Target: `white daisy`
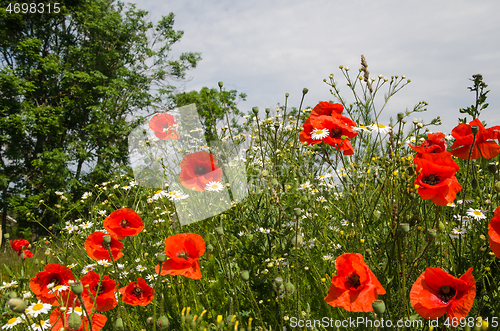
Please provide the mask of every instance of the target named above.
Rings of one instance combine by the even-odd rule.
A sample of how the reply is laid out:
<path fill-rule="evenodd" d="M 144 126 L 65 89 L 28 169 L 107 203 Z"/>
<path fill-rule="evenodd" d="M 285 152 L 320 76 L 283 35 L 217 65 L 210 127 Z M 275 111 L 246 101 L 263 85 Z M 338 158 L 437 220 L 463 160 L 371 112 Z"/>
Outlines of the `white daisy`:
<path fill-rule="evenodd" d="M 82 224 L 79 226 L 83 229 L 87 229 L 91 227 L 93 226 L 91 225 L 95 224 L 91 222 L 87 222 Z"/>
<path fill-rule="evenodd" d="M 67 233 L 71 233 L 75 231 L 78 231 L 78 226 L 73 225 L 69 224 L 71 225 L 68 225 L 64 228 L 63 229 L 67 231 L 69 232 Z"/>
<path fill-rule="evenodd" d="M 298 189 L 302 190 L 305 189 L 310 188 L 311 186 L 310 182 L 308 181 L 300 185 Z"/>
<path fill-rule="evenodd" d="M 100 216 L 106 216 L 107 212 L 104 210 L 99 210 L 98 213 Z"/>
<path fill-rule="evenodd" d="M 315 127 L 311 133 L 311 138 L 315 140 L 320 140 L 329 136 L 329 130 L 325 128 L 323 129 L 316 129 Z"/>
<path fill-rule="evenodd" d="M 327 202 L 327 198 L 326 200 L 323 196 L 321 196 L 316 199 L 316 200 L 320 202 Z"/>
<path fill-rule="evenodd" d="M 373 124 L 368 127 L 368 128 L 372 130 L 372 132 L 379 133 L 382 135 L 384 135 L 390 132 L 392 129 L 391 127 L 383 125 L 384 124 Z"/>
<path fill-rule="evenodd" d="M 6 324 L 2 327 L 2 330 L 6 330 L 11 329 L 15 326 L 23 322 L 23 321 L 24 320 L 19 317 L 14 317 L 10 319 L 9 319 Z"/>
<path fill-rule="evenodd" d="M 129 185 L 132 187 L 137 186 L 138 185 L 136 181 L 130 181 Z"/>
<path fill-rule="evenodd" d="M 122 189 L 127 190 L 127 191 L 131 189 L 131 186 L 125 185 L 127 186 L 123 186 Z"/>
<path fill-rule="evenodd" d="M 55 194 L 61 196 L 65 193 L 60 191 L 55 191 Z"/>
<path fill-rule="evenodd" d="M 99 260 L 98 259 L 97 264 L 102 266 L 104 267 L 108 267 L 112 266 L 112 263 L 108 262 L 110 261 L 104 260 Z"/>
<path fill-rule="evenodd" d="M 67 266 L 69 269 L 75 268 L 73 267 L 77 266 L 77 263 L 73 263 Z"/>
<path fill-rule="evenodd" d="M 143 271 L 145 271 L 147 268 L 139 264 L 139 265 L 136 266 L 136 270 L 140 272 Z"/>
<path fill-rule="evenodd" d="M 486 219 L 486 217 L 482 212 L 481 210 L 477 209 L 469 208 L 467 212 L 467 216 L 468 215 L 472 217 L 476 220 Z"/>
<path fill-rule="evenodd" d="M 326 173 L 328 174 L 324 174 L 316 176 L 316 179 L 320 180 L 324 180 L 328 178 L 330 178 L 334 175 L 330 173 Z"/>
<path fill-rule="evenodd" d="M 39 300 L 37 301 L 39 302 L 31 304 L 29 307 L 27 307 L 25 312 L 32 317 L 35 318 L 42 314 L 46 314 L 51 310 L 52 306 L 51 304 L 43 303 Z"/>
<path fill-rule="evenodd" d="M 117 268 L 121 270 L 124 269 L 124 264 L 117 263 Z"/>
<path fill-rule="evenodd" d="M 113 187 L 113 189 L 116 189 L 120 187 L 120 185 L 119 184 L 115 184 Z"/>
<path fill-rule="evenodd" d="M 270 229 L 266 229 L 261 227 L 257 230 L 260 232 L 265 234 L 269 234 L 270 233 Z"/>
<path fill-rule="evenodd" d="M 449 203 L 445 206 L 450 207 L 456 207 L 456 204 L 452 202 Z"/>
<path fill-rule="evenodd" d="M 206 184 L 206 190 L 211 191 L 221 192 L 224 188 L 224 186 L 220 183 L 222 182 L 216 181 L 210 181 L 210 182 Z"/>
<path fill-rule="evenodd" d="M 173 201 L 179 201 L 185 199 L 189 197 L 189 195 L 185 194 L 184 194 L 181 192 L 180 192 L 173 197 Z"/>
<path fill-rule="evenodd" d="M 83 311 L 81 307 L 77 307 L 71 308 L 72 307 L 68 308 L 68 310 L 67 314 L 70 314 L 74 312 L 80 316 L 82 316 Z"/>
<path fill-rule="evenodd" d="M 358 132 L 371 132 L 371 130 L 367 127 L 363 125 L 360 125 L 356 127 L 351 128 L 355 131 Z"/>
<path fill-rule="evenodd" d="M 464 228 L 454 228 L 451 232 L 450 237 L 456 239 L 458 239 L 462 234 L 463 236 L 466 232 L 466 229 Z"/>
<path fill-rule="evenodd" d="M 81 270 L 82 274 L 86 274 L 90 271 L 93 271 L 95 268 L 96 264 L 90 264 L 86 266 Z"/>

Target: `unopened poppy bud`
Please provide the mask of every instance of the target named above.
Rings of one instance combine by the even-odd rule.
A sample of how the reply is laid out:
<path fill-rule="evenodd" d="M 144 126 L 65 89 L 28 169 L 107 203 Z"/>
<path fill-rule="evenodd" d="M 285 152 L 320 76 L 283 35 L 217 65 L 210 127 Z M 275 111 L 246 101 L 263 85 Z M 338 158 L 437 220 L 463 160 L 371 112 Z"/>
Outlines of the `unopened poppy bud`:
<path fill-rule="evenodd" d="M 9 239 L 10 237 L 9 233 L 5 233 L 4 236 L 5 239 Z"/>
<path fill-rule="evenodd" d="M 303 91 L 302 92 L 304 95 L 308 93 L 308 89 L 307 88 L 303 88 Z"/>
<path fill-rule="evenodd" d="M 263 170 L 262 172 L 262 176 L 265 177 L 269 175 L 269 171 L 267 170 Z"/>
<path fill-rule="evenodd" d="M 303 238 L 301 234 L 297 234 L 292 237 L 292 243 L 295 247 L 300 248 L 303 242 Z"/>
<path fill-rule="evenodd" d="M 17 293 L 15 291 L 11 291 L 8 295 L 8 296 L 10 299 L 15 298 L 17 297 Z"/>
<path fill-rule="evenodd" d="M 265 110 L 266 114 L 269 114 L 270 112 L 270 108 L 266 108 Z"/>
<path fill-rule="evenodd" d="M 289 93 L 285 93 L 285 97 L 288 98 L 289 97 Z"/>
<path fill-rule="evenodd" d="M 285 284 L 285 289 L 288 294 L 293 294 L 295 290 L 295 286 L 290 282 L 289 282 Z"/>
<path fill-rule="evenodd" d="M 109 235 L 104 235 L 103 238 L 103 243 L 108 244 L 108 246 L 111 242 L 111 236 Z"/>
<path fill-rule="evenodd" d="M 216 233 L 219 235 L 223 235 L 224 233 L 224 231 L 222 227 L 219 227 L 215 228 Z"/>
<path fill-rule="evenodd" d="M 383 300 L 375 300 L 372 302 L 372 306 L 375 313 L 379 316 L 383 315 L 386 309 L 386 308 L 385 304 Z"/>
<path fill-rule="evenodd" d="M 280 277 L 276 277 L 274 281 L 274 284 L 278 287 L 280 287 L 283 283 L 283 279 Z"/>
<path fill-rule="evenodd" d="M 426 235 L 428 240 L 430 241 L 434 240 L 437 234 L 437 233 L 436 229 L 428 229 Z"/>
<path fill-rule="evenodd" d="M 302 212 L 301 208 L 294 208 L 294 212 L 296 216 L 300 216 L 302 213 Z"/>
<path fill-rule="evenodd" d="M 249 271 L 247 270 L 243 270 L 245 271 L 241 271 L 240 274 L 240 278 L 244 281 L 248 281 L 249 279 Z"/>
<path fill-rule="evenodd" d="M 473 178 L 471 182 L 471 186 L 473 189 L 477 189 L 478 185 L 478 182 L 476 178 Z"/>
<path fill-rule="evenodd" d="M 256 143 L 259 143 L 260 142 L 260 138 L 258 137 L 257 137 L 254 139 Z"/>
<path fill-rule="evenodd" d="M 223 87 L 223 83 L 224 82 L 220 81 L 219 80 L 218 85 L 221 89 Z"/>
<path fill-rule="evenodd" d="M 254 113 L 254 114 L 258 114 L 259 110 L 258 107 L 253 107 L 252 110 Z"/>
<path fill-rule="evenodd" d="M 72 292 L 76 295 L 79 295 L 83 293 L 83 286 L 81 282 L 76 282 L 72 284 L 71 283 L 71 288 Z"/>
<path fill-rule="evenodd" d="M 479 129 L 479 127 L 475 125 L 471 126 L 471 132 L 474 134 L 472 135 L 476 135 L 478 133 Z"/>
<path fill-rule="evenodd" d="M 404 117 L 404 113 L 401 113 L 401 112 L 397 114 L 397 117 L 400 122 Z"/>
<path fill-rule="evenodd" d="M 496 173 L 497 169 L 496 165 L 492 163 L 490 163 L 487 167 L 488 171 L 491 173 Z"/>
<path fill-rule="evenodd" d="M 214 248 L 212 244 L 208 243 L 210 244 L 207 244 L 206 248 L 208 252 L 213 252 Z"/>
<path fill-rule="evenodd" d="M 272 178 L 271 183 L 276 186 L 277 185 L 279 184 L 276 178 Z"/>
<path fill-rule="evenodd" d="M 26 309 L 26 304 L 23 299 L 15 297 L 16 298 L 12 298 L 7 301 L 7 304 L 12 311 L 18 313 L 24 313 Z"/>
<path fill-rule="evenodd" d="M 124 324 L 122 318 L 117 318 L 117 320 L 115 322 L 115 329 L 121 331 L 125 330 L 124 329 Z"/>
<path fill-rule="evenodd" d="M 169 325 L 169 321 L 167 317 L 165 316 L 160 316 L 160 317 L 157 322 L 157 326 L 162 329 L 166 329 Z"/>
<path fill-rule="evenodd" d="M 156 256 L 156 260 L 158 263 L 162 263 L 166 261 L 166 255 L 164 254 L 159 254 Z"/>
<path fill-rule="evenodd" d="M 440 222 L 439 222 L 438 226 L 438 230 L 439 232 L 443 232 L 445 230 L 445 226 L 444 223 Z"/>
<path fill-rule="evenodd" d="M 80 315 L 74 312 L 72 312 L 69 316 L 68 321 L 68 325 L 70 330 L 77 330 L 80 328 L 82 320 L 81 319 Z"/>
<path fill-rule="evenodd" d="M 348 137 L 344 135 L 343 136 L 342 134 L 341 139 L 344 140 L 348 139 Z"/>
<path fill-rule="evenodd" d="M 494 188 L 497 193 L 500 193 L 500 182 L 496 182 Z"/>
<path fill-rule="evenodd" d="M 154 324 L 154 318 L 151 316 L 146 319 L 146 323 L 151 326 L 155 325 Z"/>
<path fill-rule="evenodd" d="M 410 229 L 410 227 L 409 223 L 400 223 L 399 226 L 400 231 L 404 233 L 408 233 Z"/>

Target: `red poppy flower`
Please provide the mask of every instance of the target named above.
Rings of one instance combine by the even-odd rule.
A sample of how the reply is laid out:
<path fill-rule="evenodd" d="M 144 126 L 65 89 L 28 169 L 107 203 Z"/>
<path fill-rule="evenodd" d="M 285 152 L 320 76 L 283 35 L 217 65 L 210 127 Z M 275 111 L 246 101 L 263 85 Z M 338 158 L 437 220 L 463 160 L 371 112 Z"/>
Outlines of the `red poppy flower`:
<path fill-rule="evenodd" d="M 198 260 L 205 252 L 205 242 L 200 235 L 192 233 L 183 233 L 168 237 L 165 241 L 165 253 L 170 259 L 162 263 L 161 275 L 181 275 L 193 279 L 202 279 L 200 264 Z M 157 274 L 159 271 L 159 264 L 154 268 Z"/>
<path fill-rule="evenodd" d="M 75 279 L 73 273 L 68 267 L 62 266 L 59 264 L 49 264 L 44 267 L 44 271 L 38 272 L 35 277 L 31 278 L 30 285 L 30 289 L 36 296 L 38 300 L 55 306 L 59 305 L 58 298 L 63 299 L 65 301 L 71 300 L 74 296 L 69 288 L 69 280 L 74 281 Z"/>
<path fill-rule="evenodd" d="M 321 115 L 331 116 L 335 117 L 340 116 L 344 109 L 344 107 L 340 104 L 336 103 L 332 103 L 323 101 L 319 103 L 315 106 L 311 112 L 310 116 L 312 117 L 323 116 Z"/>
<path fill-rule="evenodd" d="M 332 146 L 335 146 L 337 150 L 342 151 L 346 155 L 350 155 L 354 154 L 353 147 L 348 139 L 355 137 L 359 133 L 352 130 L 352 127 L 356 125 L 356 123 L 346 118 L 348 122 L 344 121 L 339 117 L 335 117 L 322 115 L 317 117 L 310 116 L 305 122 L 303 126 L 304 130 L 300 132 L 299 139 L 302 143 L 307 142 L 308 145 L 314 145 L 323 142 Z"/>
<path fill-rule="evenodd" d="M 30 244 L 28 240 L 24 239 L 15 239 L 14 241 L 10 241 L 11 248 L 15 251 L 18 252 L 20 252 L 23 250 L 27 249 L 29 245 Z M 21 253 L 17 253 L 19 254 Z"/>
<path fill-rule="evenodd" d="M 466 317 L 472 307 L 476 292 L 476 285 L 474 277 L 472 273 L 473 268 L 471 268 L 458 279 L 439 268 L 428 267 L 418 278 L 413 285 L 410 294 L 411 303 L 416 312 L 425 319 L 435 319 L 441 317 L 446 313 L 449 320 L 457 319 L 459 322 L 462 317 Z"/>
<path fill-rule="evenodd" d="M 324 300 L 333 307 L 340 307 L 353 312 L 366 312 L 373 311 L 372 302 L 377 299 L 379 295 L 387 293 L 374 274 L 365 263 L 362 255 L 358 253 L 346 253 L 336 258 L 336 265 L 337 275 L 332 278 L 332 285 L 330 286 L 328 295 Z"/>
<path fill-rule="evenodd" d="M 145 306 L 152 302 L 154 295 L 155 290 L 153 288 L 146 284 L 145 280 L 139 276 L 135 282 L 131 282 L 126 286 L 119 289 L 119 291 L 122 295 L 123 301 L 124 302 L 131 305 L 138 305 Z"/>
<path fill-rule="evenodd" d="M 134 236 L 141 232 L 144 228 L 144 224 L 141 218 L 134 210 L 127 208 L 122 208 L 113 212 L 107 217 L 105 219 L 103 223 L 104 227 L 110 234 L 114 236 L 119 240 L 121 240 L 128 236 Z"/>
<path fill-rule="evenodd" d="M 494 252 L 497 258 L 500 258 L 500 206 L 495 209 L 493 218 L 490 221 L 488 227 L 489 242 L 491 250 Z"/>
<path fill-rule="evenodd" d="M 81 278 L 81 282 L 84 288 L 84 292 L 82 294 L 83 300 L 88 302 L 91 307 L 94 302 L 92 298 L 97 296 L 95 310 L 103 312 L 113 309 L 117 306 L 117 302 L 115 298 L 116 287 L 116 283 L 114 280 L 110 279 L 108 275 L 104 275 L 103 279 L 101 280 L 99 275 L 93 271 L 89 271 L 85 276 Z M 89 289 L 86 288 L 85 285 L 89 285 Z"/>
<path fill-rule="evenodd" d="M 472 126 L 478 126 L 479 130 L 476 135 L 476 139 L 472 148 L 471 159 L 478 159 L 481 155 L 485 158 L 489 159 L 493 158 L 499 154 L 500 146 L 492 139 L 499 139 L 500 135 L 500 126 L 496 126 L 485 129 L 480 120 L 476 118 L 468 124 L 461 123 L 452 130 L 452 136 L 457 139 L 451 147 L 454 150 L 450 152 L 455 156 L 468 161 L 470 151 L 474 138 L 474 136 L 471 131 Z"/>
<path fill-rule="evenodd" d="M 106 245 L 103 241 L 103 236 L 107 234 L 99 231 L 96 231 L 88 236 L 85 242 L 85 248 L 89 257 L 94 260 L 106 260 L 111 261 L 109 253 Z M 124 255 L 121 251 L 124 245 L 111 235 L 111 243 L 109 244 L 113 259 L 116 261 Z"/>
<path fill-rule="evenodd" d="M 183 186 L 189 189 L 194 189 L 197 191 L 204 191 L 206 185 L 211 181 L 220 181 L 222 177 L 222 171 L 216 164 L 217 160 L 213 155 L 205 151 L 201 151 L 189 154 L 184 157 L 180 164 L 181 169 L 180 176 L 180 181 Z"/>
<path fill-rule="evenodd" d="M 66 308 L 65 313 L 62 313 L 60 307 L 55 308 L 51 313 L 49 321 L 52 327 L 52 330 L 62 330 L 60 329 L 69 330 L 68 321 L 69 316 L 72 311 L 72 303 L 74 302 L 70 301 Z M 102 329 L 106 323 L 107 317 L 103 315 L 98 313 L 91 314 L 92 327 L 92 331 L 98 331 Z M 86 331 L 90 330 L 88 320 L 85 314 L 82 310 L 79 305 L 78 299 L 75 303 L 74 311 L 79 314 L 82 319 L 82 322 L 79 328 L 74 331 L 80 331 L 84 330 L 84 325 Z M 86 306 L 87 311 L 90 312 L 89 307 Z"/>
<path fill-rule="evenodd" d="M 415 181 L 415 185 L 418 185 L 418 194 L 425 200 L 430 200 L 437 205 L 444 206 L 454 201 L 457 194 L 462 188 L 454 175 L 459 169 L 459 167 L 448 152 L 442 153 L 424 153 L 418 158 L 414 158 L 414 163 L 417 164 L 417 171 L 421 171 Z"/>
<path fill-rule="evenodd" d="M 164 140 L 179 139 L 180 137 L 178 132 L 174 129 L 177 124 L 173 115 L 166 113 L 161 113 L 163 114 L 158 114 L 152 117 L 149 122 L 149 127 L 153 130 L 155 134 L 159 139 Z"/>
<path fill-rule="evenodd" d="M 413 146 L 409 144 L 410 147 L 417 152 L 416 157 L 420 157 L 422 153 L 439 153 L 446 152 L 447 145 L 445 139 L 444 133 L 439 132 L 437 133 L 428 133 L 428 137 L 427 140 L 423 141 L 420 146 Z"/>

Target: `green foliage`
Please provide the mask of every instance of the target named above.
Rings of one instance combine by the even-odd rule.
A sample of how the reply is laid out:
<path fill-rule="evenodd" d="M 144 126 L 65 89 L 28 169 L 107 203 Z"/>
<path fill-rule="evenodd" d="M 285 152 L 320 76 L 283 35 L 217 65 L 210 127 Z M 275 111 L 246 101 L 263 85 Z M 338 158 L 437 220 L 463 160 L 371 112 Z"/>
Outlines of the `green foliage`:
<path fill-rule="evenodd" d="M 149 111 L 166 107 L 163 98 L 175 88 L 172 84 L 185 78 L 187 70 L 195 68 L 201 58 L 199 53 L 184 53 L 177 59 L 170 57 L 171 47 L 181 39 L 183 32 L 174 30 L 174 14 L 170 13 L 156 24 L 146 21 L 146 11 L 136 9 L 134 4 L 126 6 L 120 2 L 100 0 L 96 1 L 63 1 L 60 13 L 40 14 L 6 12 L 9 1 L 0 1 L 0 91 L 0 191 L 4 193 L 0 207 L 4 213 L 15 214 L 21 226 L 25 225 L 27 212 L 43 213 L 36 206 L 41 198 L 53 204 L 57 202 L 54 190 L 71 192 L 75 202 L 92 183 L 106 181 L 112 168 L 128 163 L 127 135 L 141 120 L 128 121 L 128 117 L 138 111 Z M 49 227 L 54 221 L 55 215 L 48 213 L 42 223 Z M 155 87 L 159 88 L 159 94 L 152 94 Z"/>
<path fill-rule="evenodd" d="M 460 113 L 465 113 L 470 115 L 474 119 L 479 117 L 481 110 L 487 108 L 489 104 L 484 102 L 486 102 L 487 95 L 490 91 L 489 90 L 485 91 L 484 90 L 488 85 L 483 82 L 483 76 L 480 74 L 473 75 L 471 80 L 475 84 L 471 87 L 467 87 L 470 91 L 475 92 L 475 97 L 476 101 L 475 104 L 468 107 L 459 109 Z M 459 120 L 463 123 L 466 123 L 466 118 L 462 119 L 464 120 Z"/>

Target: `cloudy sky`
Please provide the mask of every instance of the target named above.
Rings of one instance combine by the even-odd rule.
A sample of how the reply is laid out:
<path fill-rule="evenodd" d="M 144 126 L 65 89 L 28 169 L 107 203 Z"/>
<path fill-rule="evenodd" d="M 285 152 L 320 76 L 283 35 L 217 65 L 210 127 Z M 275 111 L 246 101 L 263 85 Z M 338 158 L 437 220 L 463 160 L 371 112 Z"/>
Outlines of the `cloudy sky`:
<path fill-rule="evenodd" d="M 197 68 L 188 73 L 193 79 L 184 85 L 185 91 L 200 90 L 203 86 L 217 87 L 217 81 L 223 81 L 226 89 L 235 89 L 248 95 L 246 102 L 239 103 L 239 108 L 245 112 L 256 106 L 262 109 L 284 103 L 284 93 L 290 93 L 289 105 L 298 107 L 303 87 L 309 88 L 304 105 L 313 107 L 318 101 L 334 100 L 323 80 L 331 74 L 342 88 L 344 98 L 352 103 L 353 98 L 346 86 L 338 65 L 348 66 L 355 75 L 360 67 L 360 55 L 365 54 L 371 77 L 404 75 L 412 81 L 391 99 L 381 118 L 382 123 L 398 112 L 411 108 L 422 99 L 429 103 L 428 111 L 414 116 L 428 121 L 440 115 L 444 125 L 430 129 L 449 133 L 456 124 L 458 116 L 465 117 L 457 110 L 473 104 L 476 96 L 466 88 L 472 84 L 469 80 L 473 74 L 481 73 L 491 92 L 487 95 L 490 105 L 480 116 L 489 126 L 500 124 L 500 21 L 498 17 L 500 2 L 492 0 L 478 2 L 458 0 L 421 0 L 416 2 L 389 0 L 368 1 L 296 0 L 207 1 L 151 0 L 136 0 L 137 7 L 150 12 L 150 20 L 156 21 L 171 11 L 176 15 L 174 29 L 184 30 L 184 37 L 173 49 L 173 56 L 188 51 L 201 52 L 203 59 Z M 383 100 L 383 92 L 377 96 Z"/>

